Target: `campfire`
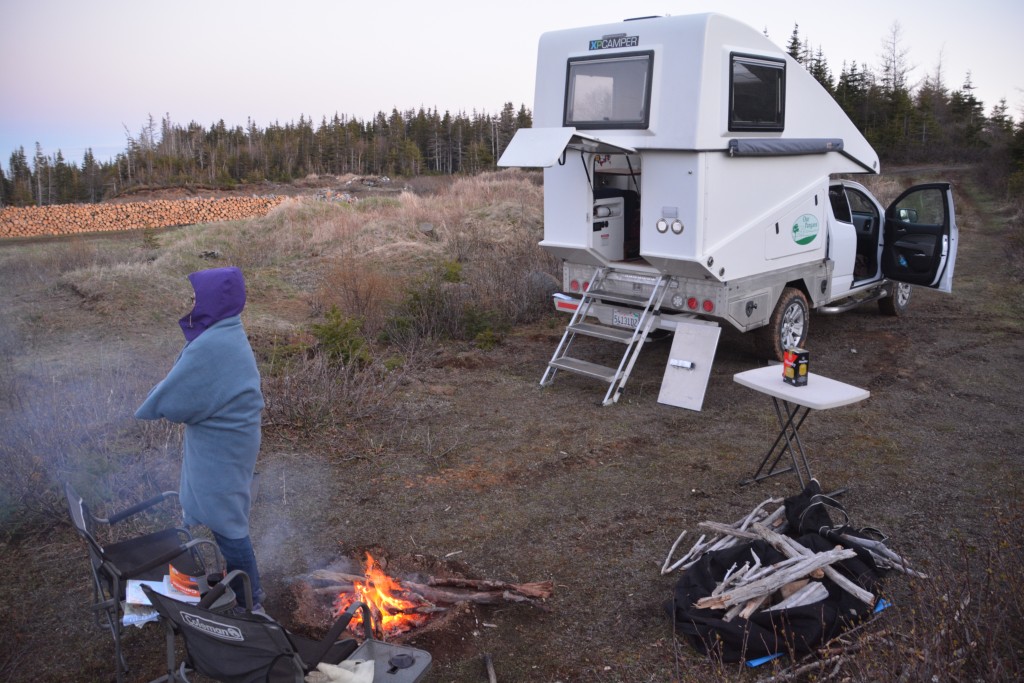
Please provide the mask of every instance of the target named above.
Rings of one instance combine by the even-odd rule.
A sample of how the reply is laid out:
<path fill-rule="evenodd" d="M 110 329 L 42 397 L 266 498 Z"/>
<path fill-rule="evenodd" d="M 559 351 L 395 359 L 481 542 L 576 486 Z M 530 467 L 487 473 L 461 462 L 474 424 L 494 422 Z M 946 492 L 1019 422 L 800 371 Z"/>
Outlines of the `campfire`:
<path fill-rule="evenodd" d="M 356 602 L 363 602 L 369 607 L 381 636 L 393 636 L 423 625 L 428 619 L 433 607 L 417 594 L 408 590 L 398 581 L 387 575 L 371 554 L 367 551 L 364 571 L 366 580 L 352 580 L 352 591 L 345 591 L 338 594 L 335 605 L 335 616 L 339 615 Z M 358 611 L 348 626 L 354 633 L 362 623 L 362 615 Z"/>
<path fill-rule="evenodd" d="M 387 572 L 388 565 L 366 552 L 362 575 L 321 569 L 302 576 L 300 583 L 311 596 L 319 595 L 331 600 L 330 611 L 335 618 L 355 602 L 365 603 L 371 611 L 377 636 L 383 639 L 398 637 L 428 625 L 435 627 L 434 621 L 473 605 L 526 604 L 546 609 L 544 603 L 553 593 L 552 581 L 516 584 L 500 581 L 459 577 L 424 576 L 418 573 L 412 578 L 400 578 Z M 357 612 L 349 626 L 352 631 L 360 633 L 361 615 Z"/>

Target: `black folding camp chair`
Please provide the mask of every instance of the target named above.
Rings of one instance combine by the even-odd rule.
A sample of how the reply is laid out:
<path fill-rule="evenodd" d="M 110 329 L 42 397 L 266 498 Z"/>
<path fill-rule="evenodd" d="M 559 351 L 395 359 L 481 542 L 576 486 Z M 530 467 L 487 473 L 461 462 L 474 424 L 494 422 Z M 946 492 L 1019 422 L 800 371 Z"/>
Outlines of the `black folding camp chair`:
<path fill-rule="evenodd" d="M 177 500 L 177 492 L 169 491 L 105 518 L 94 516 L 70 483 L 65 483 L 65 492 L 72 524 L 87 544 L 94 589 L 93 609 L 96 623 L 108 627 L 114 640 L 117 682 L 121 683 L 127 670 L 127 664 L 122 648 L 124 604 L 126 586 L 129 579 L 160 581 L 167 572 L 170 565 L 190 576 L 205 576 L 212 567 L 223 572 L 224 562 L 214 542 L 204 539 L 193 539 L 187 530 L 179 528 L 167 528 L 105 544 L 97 536 L 98 529 L 113 525 L 168 500 Z"/>
<path fill-rule="evenodd" d="M 320 663 L 337 664 L 348 658 L 374 661 L 375 673 L 373 680 L 395 683 L 414 683 L 422 678 L 431 665 L 431 655 L 418 649 L 373 641 L 370 611 L 363 603 L 355 603 L 338 618 L 324 637 L 318 642 L 292 633 L 264 613 L 253 613 L 249 577 L 239 569 L 230 573 L 195 605 L 181 602 L 160 594 L 147 587 L 142 588 L 165 622 L 167 630 L 167 677 L 162 679 L 174 683 L 188 683 L 187 675 L 193 672 L 227 683 L 302 683 L 304 677 Z M 215 611 L 212 606 L 223 602 L 222 597 L 236 577 L 242 577 L 244 587 L 243 610 Z M 365 642 L 361 646 L 352 638 L 338 639 L 358 609 L 362 611 Z M 176 633 L 184 637 L 185 659 L 177 666 L 174 642 Z M 380 646 L 371 652 L 367 644 Z"/>

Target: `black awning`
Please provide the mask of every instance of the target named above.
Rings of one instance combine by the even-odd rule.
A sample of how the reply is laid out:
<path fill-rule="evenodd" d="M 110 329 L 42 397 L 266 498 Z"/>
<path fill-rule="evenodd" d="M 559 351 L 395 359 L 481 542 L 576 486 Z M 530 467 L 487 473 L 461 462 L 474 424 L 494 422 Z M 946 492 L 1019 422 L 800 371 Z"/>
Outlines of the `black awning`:
<path fill-rule="evenodd" d="M 836 138 L 811 138 L 793 139 L 771 138 L 742 138 L 730 140 L 728 146 L 729 156 L 789 156 L 819 154 L 843 151 L 843 140 Z"/>

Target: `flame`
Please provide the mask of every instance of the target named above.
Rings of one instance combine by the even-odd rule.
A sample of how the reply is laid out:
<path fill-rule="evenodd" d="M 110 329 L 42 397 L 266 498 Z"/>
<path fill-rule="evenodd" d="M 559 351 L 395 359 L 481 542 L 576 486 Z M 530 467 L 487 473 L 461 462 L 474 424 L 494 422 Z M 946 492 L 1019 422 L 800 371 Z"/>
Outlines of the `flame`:
<path fill-rule="evenodd" d="M 377 626 L 377 630 L 384 635 L 394 635 L 408 631 L 425 623 L 428 619 L 428 615 L 411 612 L 426 603 L 402 597 L 407 592 L 398 581 L 387 575 L 369 552 L 367 552 L 364 573 L 366 582 L 355 581 L 353 592 L 339 594 L 336 605 L 336 613 L 340 614 L 355 602 L 363 602 L 369 607 Z M 362 613 L 357 611 L 349 625 L 349 629 L 355 632 L 362 623 Z"/>

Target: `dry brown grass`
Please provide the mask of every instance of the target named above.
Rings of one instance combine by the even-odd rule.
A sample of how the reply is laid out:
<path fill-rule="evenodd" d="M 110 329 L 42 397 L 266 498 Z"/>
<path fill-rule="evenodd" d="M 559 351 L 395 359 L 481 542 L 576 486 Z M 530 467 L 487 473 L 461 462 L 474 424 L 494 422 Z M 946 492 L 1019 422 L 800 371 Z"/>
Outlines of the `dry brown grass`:
<path fill-rule="evenodd" d="M 250 300 L 243 318 L 257 352 L 267 363 L 264 370 L 270 427 L 286 429 L 333 424 L 355 431 L 358 420 L 377 411 L 399 382 L 404 368 L 415 367 L 422 341 L 405 339 L 401 349 L 374 348 L 371 362 L 345 368 L 319 357 L 312 327 L 334 306 L 348 319 L 357 319 L 369 344 L 399 320 L 405 333 L 437 328 L 429 337 L 464 336 L 484 320 L 507 325 L 546 308 L 546 300 L 534 301 L 536 274 L 555 269 L 536 244 L 541 238 L 541 188 L 532 175 L 514 171 L 431 184 L 428 197 L 405 191 L 396 197 L 373 198 L 351 205 L 303 199 L 287 201 L 262 218 L 122 236 L 115 250 L 79 237 L 47 250 L 46 264 L 23 258 L 5 267 L 8 277 L 44 278 L 75 294 L 84 307 L 118 329 L 155 327 L 173 339 L 176 321 L 186 309 L 190 291 L 185 275 L 195 270 L 232 264 L 246 272 Z M 65 393 L 47 409 L 44 393 L 7 381 L 3 386 L 8 402 L 21 402 L 19 413 L 35 413 L 37 418 L 10 424 L 9 452 L 25 456 L 8 457 L 2 481 L 5 490 L 34 492 L 28 497 L 5 496 L 0 507 L 7 519 L 27 523 L 60 514 L 58 481 L 74 470 L 106 471 L 113 461 L 139 474 L 132 481 L 145 481 L 147 469 L 162 473 L 167 456 L 178 447 L 178 432 L 141 423 L 129 429 L 131 455 L 118 442 L 121 433 L 105 433 L 112 423 L 130 426 L 131 398 L 146 391 L 133 367 L 113 361 L 99 372 L 108 380 L 119 377 L 123 391 L 99 401 L 88 391 Z M 459 282 L 440 282 L 439 275 L 458 263 Z M 132 499 L 134 491 L 103 492 L 111 500 Z M 41 428 L 54 422 L 68 425 L 66 431 Z M 408 304 L 414 299 L 425 305 L 419 312 Z M 426 320 L 409 320 L 410 315 L 433 316 Z M 3 354 L 3 367 L 10 366 L 10 356 Z"/>
<path fill-rule="evenodd" d="M 710 662 L 673 638 L 659 612 L 670 586 L 650 573 L 680 527 L 714 516 L 746 494 L 731 487 L 771 424 L 762 402 L 727 390 L 728 378 L 754 361 L 736 344 L 719 345 L 717 387 L 700 418 L 659 410 L 650 392 L 630 395 L 610 412 L 594 406 L 590 387 L 568 382 L 540 393 L 535 381 L 553 346 L 545 323 L 523 329 L 514 351 L 489 354 L 464 341 L 448 345 L 390 346 L 377 342 L 370 326 L 411 314 L 410 295 L 419 294 L 424 327 L 467 329 L 466 321 L 527 319 L 542 276 L 555 272 L 540 250 L 540 189 L 529 175 L 501 173 L 351 206 L 295 200 L 260 220 L 124 237 L 122 242 L 59 244 L 36 258 L 29 245 L 12 261 L 0 250 L 0 288 L 31 282 L 37 287 L 7 298 L 12 312 L 0 322 L 0 513 L 8 565 L 3 634 L 11 653 L 0 657 L 0 679 L 97 680 L 110 675 L 110 641 L 90 631 L 82 548 L 53 526 L 62 511 L 57 479 L 70 476 L 86 496 L 112 511 L 174 484 L 180 450 L 178 427 L 134 421 L 130 413 L 181 348 L 174 322 L 182 314 L 189 270 L 235 262 L 246 270 L 251 291 L 245 322 L 261 359 L 268 405 L 262 505 L 266 532 L 287 511 L 295 526 L 288 540 L 296 555 L 268 564 L 268 577 L 279 582 L 310 557 L 334 556 L 370 539 L 398 552 L 446 553 L 472 543 L 479 549 L 466 565 L 483 577 L 559 575 L 559 601 L 549 614 L 504 610 L 494 617 L 501 630 L 456 634 L 436 650 L 436 680 L 479 680 L 479 651 L 494 652 L 500 680 L 663 681 L 756 680 L 786 660 L 751 671 Z M 819 362 L 873 379 L 879 369 L 845 352 L 853 342 L 914 372 L 915 380 L 876 379 L 865 411 L 816 422 L 817 462 L 841 482 L 856 481 L 855 500 L 866 504 L 931 580 L 887 579 L 886 595 L 895 605 L 864 631 L 837 670 L 834 661 L 791 680 L 1017 680 L 1024 676 L 1022 520 L 1011 482 L 1019 479 L 1016 423 L 995 416 L 1019 414 L 1010 334 L 1021 316 L 1007 304 L 987 313 L 989 324 L 977 325 L 977 291 L 1006 291 L 1006 279 L 987 276 L 1004 241 L 991 241 L 979 266 L 964 240 L 960 300 L 921 301 L 896 333 L 865 317 L 833 318 L 821 328 L 844 353 L 821 346 Z M 374 358 L 366 365 L 341 365 L 318 353 L 312 327 L 333 304 L 350 317 L 365 318 Z M 162 634 L 154 632 L 151 642 L 134 641 L 131 657 L 147 681 L 162 665 Z M 38 655 L 52 650 L 51 629 L 85 673 Z M 636 388 L 656 386 L 662 369 L 640 367 Z M 1014 229 L 978 220 L 974 241 Z M 914 355 L 887 340 L 914 339 Z M 11 352 L 36 344 L 30 360 Z M 278 546 L 264 542 L 258 551 L 271 555 Z M 971 378 L 956 374 L 974 362 Z M 471 311 L 485 301 L 493 311 Z"/>

